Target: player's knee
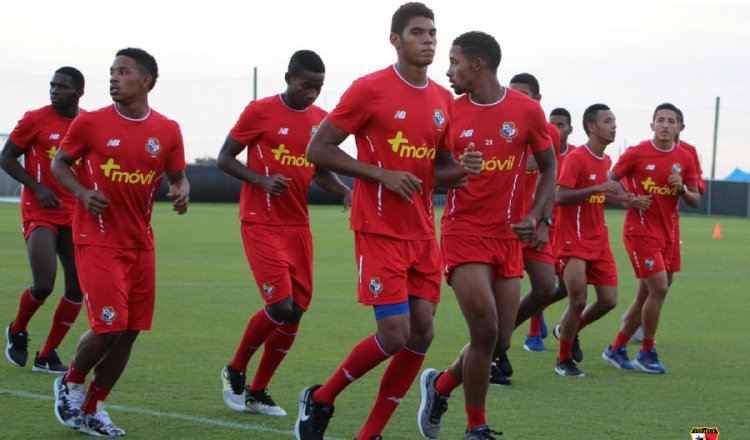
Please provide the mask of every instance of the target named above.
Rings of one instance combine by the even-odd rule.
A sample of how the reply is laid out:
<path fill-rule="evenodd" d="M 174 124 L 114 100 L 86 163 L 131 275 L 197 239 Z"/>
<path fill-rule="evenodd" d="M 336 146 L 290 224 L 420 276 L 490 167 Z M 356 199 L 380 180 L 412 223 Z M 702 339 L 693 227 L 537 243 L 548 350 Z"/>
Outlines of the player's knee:
<path fill-rule="evenodd" d="M 292 301 L 283 300 L 276 303 L 272 304 L 266 306 L 266 310 L 273 320 L 277 322 L 284 322 L 291 317 L 293 309 L 293 305 Z"/>
<path fill-rule="evenodd" d="M 41 301 L 45 300 L 46 298 L 50 296 L 54 288 L 54 283 L 47 280 L 44 280 L 40 282 L 35 282 L 31 289 L 31 294 L 36 300 Z"/>
<path fill-rule="evenodd" d="M 378 340 L 382 346 L 382 347 L 387 353 L 394 354 L 406 345 L 407 340 L 409 336 L 394 332 L 393 333 L 389 333 L 378 335 Z"/>
<path fill-rule="evenodd" d="M 602 299 L 602 307 L 608 312 L 612 310 L 616 307 L 617 303 L 617 299 L 616 296 L 610 296 L 612 297 L 607 297 Z"/>
<path fill-rule="evenodd" d="M 498 334 L 497 329 L 497 322 L 493 323 L 489 322 L 485 325 L 479 326 L 471 326 L 470 331 L 471 345 L 483 351 L 492 352 L 494 349 L 497 342 L 497 338 Z"/>

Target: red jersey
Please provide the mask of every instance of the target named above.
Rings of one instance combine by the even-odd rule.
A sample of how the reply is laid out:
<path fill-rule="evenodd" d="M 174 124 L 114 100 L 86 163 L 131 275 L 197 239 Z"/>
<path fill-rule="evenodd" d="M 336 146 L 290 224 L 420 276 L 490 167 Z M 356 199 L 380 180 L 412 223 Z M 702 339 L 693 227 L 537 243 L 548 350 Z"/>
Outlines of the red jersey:
<path fill-rule="evenodd" d="M 62 206 L 58 208 L 45 208 L 38 201 L 33 190 L 27 187 L 23 188 L 21 199 L 21 210 L 24 221 L 33 220 L 46 220 L 53 224 L 66 225 L 71 225 L 73 212 L 76 201 L 75 197 L 66 191 L 52 174 L 50 164 L 60 144 L 73 120 L 59 115 L 50 104 L 49 105 L 38 109 L 26 112 L 10 135 L 9 140 L 24 151 L 24 164 L 26 172 L 38 182 L 53 191 L 60 200 Z"/>
<path fill-rule="evenodd" d="M 269 195 L 259 186 L 244 182 L 242 188 L 240 203 L 240 218 L 244 222 L 272 225 L 309 226 L 308 207 L 308 192 L 315 169 L 314 165 L 307 161 L 305 155 L 307 144 L 326 114 L 324 110 L 314 105 L 302 110 L 295 110 L 285 105 L 280 95 L 273 96 L 251 102 L 244 110 L 230 133 L 231 137 L 248 147 L 247 156 L 247 168 L 261 175 L 268 176 L 278 173 L 290 178 L 289 187 L 279 197 Z"/>
<path fill-rule="evenodd" d="M 384 169 L 406 171 L 422 180 L 422 194 L 414 192 L 411 204 L 377 182 L 355 178 L 350 228 L 358 232 L 379 234 L 403 239 L 418 240 L 434 239 L 435 231 L 432 198 L 437 150 L 453 150 L 450 124 L 453 100 L 451 93 L 441 86 L 428 79 L 426 86 L 415 87 L 401 77 L 394 65 L 357 79 L 344 94 L 336 107 L 327 117 L 329 121 L 346 132 L 355 135 L 358 160 Z"/>
<path fill-rule="evenodd" d="M 694 165 L 696 173 L 697 181 L 697 187 L 700 195 L 704 194 L 706 190 L 706 184 L 702 176 L 703 173 L 700 162 L 696 147 L 681 140 L 678 143 L 678 147 L 685 149 L 692 157 L 694 161 Z"/>
<path fill-rule="evenodd" d="M 79 245 L 94 245 L 117 248 L 153 249 L 153 234 L 150 223 L 152 209 L 164 171 L 179 171 L 185 169 L 184 149 L 179 124 L 152 110 L 145 118 L 137 120 L 129 119 L 119 114 L 114 104 L 102 109 L 84 114 L 75 119 L 61 145 L 62 149 L 70 156 L 82 159 L 80 181 L 84 187 L 100 191 L 109 201 L 108 207 L 98 216 L 89 213 L 80 201 L 76 206 L 73 222 L 73 232 L 74 242 Z"/>
<path fill-rule="evenodd" d="M 679 207 L 679 195 L 676 189 L 667 183 L 670 175 L 674 173 L 681 174 L 684 184 L 690 187 L 696 187 L 697 180 L 693 159 L 686 150 L 674 146 L 666 151 L 657 149 L 650 139 L 627 149 L 620 158 L 612 170 L 613 174 L 627 181 L 628 189 L 637 195 L 652 195 L 652 203 L 648 210 L 644 211 L 633 209 L 627 211 L 624 227 L 624 234 L 653 237 L 667 241 L 673 241 L 674 225 Z"/>
<path fill-rule="evenodd" d="M 562 168 L 568 156 L 576 147 L 571 144 L 567 144 L 564 152 L 560 146 L 559 154 L 557 156 L 557 174 L 556 180 L 558 183 L 562 172 Z M 548 232 L 548 237 L 553 248 L 557 248 L 556 237 L 557 222 L 556 220 L 560 214 L 560 206 L 555 202 L 553 206 L 553 223 Z"/>
<path fill-rule="evenodd" d="M 599 192 L 576 204 L 558 205 L 558 215 L 556 219 L 556 232 L 555 243 L 561 248 L 583 251 L 592 251 L 609 248 L 608 231 L 604 214 L 604 205 L 606 198 L 605 193 Z M 588 147 L 584 145 L 566 154 L 566 159 L 558 180 L 558 185 L 569 189 L 578 190 L 601 184 L 609 180 L 608 174 L 612 163 L 610 157 L 605 154 L 600 157 L 591 152 Z"/>
<path fill-rule="evenodd" d="M 538 152 L 546 150 L 551 144 L 543 111 L 536 102 L 519 92 L 505 88 L 506 95 L 496 103 L 487 105 L 475 104 L 466 94 L 456 99 L 454 106 L 453 135 L 457 154 L 463 152 L 469 143 L 473 143 L 476 151 L 482 151 L 484 161 L 480 175 L 468 175 L 469 183 L 465 188 L 448 191 L 448 200 L 441 223 L 441 235 L 475 235 L 500 238 L 515 238 L 516 234 L 511 231 L 510 224 L 519 221 L 524 214 L 523 209 L 522 188 L 525 171 L 527 151 Z"/>
<path fill-rule="evenodd" d="M 540 173 L 538 169 L 530 171 L 525 171 L 524 182 L 524 215 L 528 213 L 532 207 L 538 179 Z M 557 174 L 559 175 L 560 166 L 559 161 L 561 145 L 560 133 L 556 126 L 548 122 L 546 122 L 546 129 L 552 145 L 554 149 L 555 155 L 558 160 Z M 534 154 L 530 150 L 528 154 Z"/>

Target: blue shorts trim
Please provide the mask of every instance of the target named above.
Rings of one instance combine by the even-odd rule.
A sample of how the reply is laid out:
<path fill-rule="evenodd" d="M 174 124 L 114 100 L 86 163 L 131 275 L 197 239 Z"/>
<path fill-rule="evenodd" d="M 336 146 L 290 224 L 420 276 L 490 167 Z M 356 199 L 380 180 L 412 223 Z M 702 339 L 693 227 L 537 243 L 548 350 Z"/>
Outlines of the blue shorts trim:
<path fill-rule="evenodd" d="M 391 316 L 409 313 L 410 309 L 408 300 L 400 303 L 383 305 L 377 305 L 373 306 L 373 310 L 375 315 L 376 320 L 378 320 Z"/>

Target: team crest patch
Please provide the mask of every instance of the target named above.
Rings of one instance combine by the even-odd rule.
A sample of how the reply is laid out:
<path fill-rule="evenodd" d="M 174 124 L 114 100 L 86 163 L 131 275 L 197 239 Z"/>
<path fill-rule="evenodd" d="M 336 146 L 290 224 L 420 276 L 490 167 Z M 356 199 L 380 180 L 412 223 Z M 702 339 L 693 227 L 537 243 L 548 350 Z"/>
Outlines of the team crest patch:
<path fill-rule="evenodd" d="M 379 278 L 380 277 L 373 277 L 370 281 L 369 285 L 369 289 L 373 296 L 378 297 L 381 292 L 382 292 L 383 288 L 383 286 Z"/>
<path fill-rule="evenodd" d="M 519 133 L 516 127 L 514 122 L 503 122 L 501 131 L 501 135 L 509 142 Z"/>
<path fill-rule="evenodd" d="M 654 268 L 655 264 L 655 261 L 651 258 L 646 258 L 644 263 L 645 263 L 646 268 L 650 270 Z"/>
<path fill-rule="evenodd" d="M 679 173 L 682 171 L 681 166 L 679 163 L 674 163 L 671 168 L 673 173 Z"/>
<path fill-rule="evenodd" d="M 109 306 L 107 307 L 102 308 L 101 314 L 101 318 L 107 325 L 111 325 L 114 320 L 116 319 L 117 315 L 117 314 L 113 307 Z"/>
<path fill-rule="evenodd" d="M 441 130 L 445 124 L 446 120 L 442 110 L 438 109 L 437 108 L 434 112 L 433 119 L 434 122 L 440 131 Z"/>
<path fill-rule="evenodd" d="M 720 434 L 717 427 L 693 427 L 690 432 L 692 440 L 717 440 Z"/>
<path fill-rule="evenodd" d="M 262 286 L 263 294 L 267 297 L 272 297 L 275 291 L 275 288 L 273 284 L 268 283 L 264 282 Z"/>
<path fill-rule="evenodd" d="M 158 138 L 148 138 L 147 142 L 145 147 L 146 151 L 153 155 L 157 154 L 160 150 L 160 146 Z"/>

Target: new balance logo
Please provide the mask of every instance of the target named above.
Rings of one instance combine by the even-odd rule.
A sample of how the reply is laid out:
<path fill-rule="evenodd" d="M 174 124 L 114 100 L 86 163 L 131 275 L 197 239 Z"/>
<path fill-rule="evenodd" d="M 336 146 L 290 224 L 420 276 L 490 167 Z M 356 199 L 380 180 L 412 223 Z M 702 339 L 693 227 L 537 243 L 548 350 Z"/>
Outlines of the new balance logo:
<path fill-rule="evenodd" d="M 588 180 L 594 181 L 595 179 L 596 181 L 597 176 L 596 174 L 592 174 L 590 175 Z"/>
<path fill-rule="evenodd" d="M 60 138 L 60 134 L 56 133 L 52 133 L 49 137 L 49 139 L 54 140 L 58 140 Z"/>
<path fill-rule="evenodd" d="M 106 145 L 108 147 L 117 147 L 119 146 L 121 141 L 118 139 L 109 139 Z"/>
<path fill-rule="evenodd" d="M 655 165 L 653 164 L 649 164 L 646 166 L 646 170 L 652 171 L 655 170 Z"/>
<path fill-rule="evenodd" d="M 289 132 L 289 128 L 285 127 L 281 127 L 278 132 L 278 134 L 285 135 L 287 135 Z"/>
<path fill-rule="evenodd" d="M 460 138 L 467 138 L 472 136 L 473 134 L 473 129 L 466 129 L 468 130 L 463 130 L 460 136 Z"/>
<path fill-rule="evenodd" d="M 403 120 L 406 118 L 406 111 L 402 110 L 397 110 L 394 116 L 394 119 L 398 119 Z"/>

